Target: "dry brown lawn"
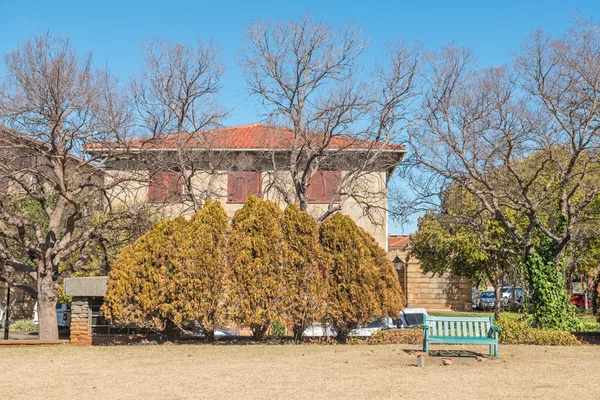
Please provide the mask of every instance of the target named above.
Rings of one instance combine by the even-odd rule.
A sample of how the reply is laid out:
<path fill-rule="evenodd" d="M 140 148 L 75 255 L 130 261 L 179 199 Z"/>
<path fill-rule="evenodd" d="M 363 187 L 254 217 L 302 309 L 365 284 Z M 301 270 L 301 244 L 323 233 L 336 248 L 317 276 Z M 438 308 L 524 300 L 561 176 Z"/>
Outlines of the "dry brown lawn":
<path fill-rule="evenodd" d="M 486 399 L 509 395 L 513 398 L 568 399 L 600 399 L 600 382 L 596 377 L 600 362 L 600 346 L 567 347 L 500 346 L 500 358 L 493 360 L 477 361 L 473 358 L 455 358 L 451 366 L 442 366 L 439 358 L 429 357 L 423 369 L 415 367 L 416 357 L 408 353 L 418 346 L 402 345 L 362 346 L 286 345 L 181 345 L 175 346 L 160 345 L 152 346 L 92 347 L 82 348 L 66 346 L 26 348 L 0 348 L 0 398 L 55 399 L 176 399 L 193 398 L 216 399 L 430 399 Z M 487 348 L 465 345 L 464 349 L 486 352 Z M 451 349 L 462 348 L 457 346 L 444 346 Z"/>

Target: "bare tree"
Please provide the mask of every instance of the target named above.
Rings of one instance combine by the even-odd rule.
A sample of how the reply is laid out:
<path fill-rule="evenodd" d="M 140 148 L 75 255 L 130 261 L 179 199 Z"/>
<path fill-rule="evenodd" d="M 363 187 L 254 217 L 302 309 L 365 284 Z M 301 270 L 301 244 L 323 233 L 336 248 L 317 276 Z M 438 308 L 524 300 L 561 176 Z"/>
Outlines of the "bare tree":
<path fill-rule="evenodd" d="M 107 160 L 95 158 L 81 158 L 84 146 L 91 142 L 119 141 L 130 122 L 129 106 L 126 98 L 120 94 L 115 80 L 107 73 L 93 68 L 91 55 L 81 56 L 74 51 L 69 40 L 45 34 L 26 42 L 5 56 L 6 74 L 0 88 L 0 121 L 11 128 L 3 128 L 1 134 L 0 180 L 6 183 L 4 193 L 0 198 L 0 276 L 5 280 L 16 279 L 18 272 L 27 274 L 37 282 L 30 292 L 37 295 L 40 339 L 58 339 L 55 307 L 62 278 L 76 267 L 69 259 L 96 236 L 101 229 L 119 217 L 119 212 L 105 219 L 104 223 L 90 224 L 90 218 L 106 206 L 102 195 L 120 182 L 116 179 L 109 184 L 104 181 L 100 165 Z"/>
<path fill-rule="evenodd" d="M 600 31 L 597 25 L 580 21 L 564 37 L 553 39 L 538 31 L 525 42 L 513 65 L 486 69 L 478 68 L 469 50 L 449 47 L 428 56 L 427 90 L 422 106 L 422 124 L 409 132 L 416 177 L 429 176 L 414 186 L 424 200 L 433 198 L 450 184 L 460 185 L 477 199 L 482 211 L 499 221 L 511 238 L 512 247 L 495 249 L 522 255 L 534 295 L 542 296 L 541 287 L 531 280 L 539 280 L 553 287 L 554 299 L 539 299 L 537 307 L 556 320 L 547 323 L 547 327 L 559 321 L 567 306 L 563 275 L 565 251 L 577 224 L 589 217 L 590 205 L 599 198 L 600 182 L 597 178 L 600 164 L 599 96 L 600 70 Z M 547 270 L 545 262 L 554 266 Z"/>
<path fill-rule="evenodd" d="M 214 187 L 220 172 L 229 170 L 230 159 L 222 152 L 213 151 L 216 146 L 215 135 L 206 135 L 205 132 L 219 127 L 227 112 L 218 102 L 218 95 L 221 88 L 221 78 L 225 68 L 221 60 L 220 51 L 214 43 L 198 40 L 196 45 L 184 45 L 170 42 L 165 39 L 145 40 L 142 47 L 144 64 L 142 73 L 132 80 L 131 87 L 137 112 L 138 121 L 142 128 L 144 136 L 149 138 L 141 146 L 149 148 L 156 144 L 162 147 L 168 146 L 169 150 L 156 152 L 145 151 L 143 161 L 149 171 L 174 172 L 181 181 L 183 193 L 172 193 L 192 210 L 198 212 L 206 199 L 212 198 L 222 189 Z"/>
<path fill-rule="evenodd" d="M 318 170 L 340 169 L 347 171 L 336 184 L 336 194 L 317 217 L 322 220 L 341 209 L 345 201 L 352 197 L 368 216 L 386 211 L 379 201 L 386 196 L 387 181 L 380 184 L 383 189 L 372 190 L 373 178 L 368 175 L 376 169 L 392 172 L 399 161 L 398 152 L 393 155 L 388 150 L 402 148 L 393 144 L 398 142 L 401 132 L 410 124 L 411 106 L 418 90 L 415 78 L 419 68 L 419 47 L 397 42 L 390 46 L 386 61 L 367 73 L 363 73 L 359 60 L 368 45 L 360 30 L 350 23 L 341 29 L 336 29 L 320 21 L 314 21 L 310 15 L 304 15 L 295 22 L 254 21 L 247 30 L 244 44 L 240 52 L 240 60 L 250 94 L 264 106 L 268 123 L 289 129 L 289 136 L 281 137 L 274 148 L 290 150 L 286 156 L 281 156 L 281 152 L 273 152 L 264 156 L 272 162 L 271 170 L 291 172 L 291 186 L 287 173 L 269 176 L 268 185 L 276 189 L 284 201 L 298 203 L 303 211 L 309 204 L 308 188 L 311 179 Z M 370 77 L 362 83 L 359 78 L 364 76 Z"/>

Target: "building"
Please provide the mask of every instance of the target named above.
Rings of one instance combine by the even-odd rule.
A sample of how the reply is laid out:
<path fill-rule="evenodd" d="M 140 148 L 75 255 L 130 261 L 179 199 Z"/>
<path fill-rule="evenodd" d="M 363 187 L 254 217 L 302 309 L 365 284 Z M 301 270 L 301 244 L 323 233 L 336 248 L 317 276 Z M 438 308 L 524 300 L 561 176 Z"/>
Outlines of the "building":
<path fill-rule="evenodd" d="M 448 273 L 442 275 L 426 274 L 421 271 L 420 261 L 411 255 L 410 246 L 410 235 L 388 235 L 388 256 L 392 259 L 407 300 L 407 307 L 423 307 L 429 311 L 471 311 L 472 283 L 467 279 L 461 279 Z"/>
<path fill-rule="evenodd" d="M 210 199 L 219 199 L 230 217 L 239 209 L 250 194 L 274 201 L 284 207 L 288 202 L 297 201 L 297 190 L 291 174 L 311 176 L 306 189 L 308 203 L 307 211 L 317 219 L 338 211 L 349 215 L 385 249 L 387 245 L 387 189 L 390 178 L 407 151 L 401 145 L 377 142 L 346 136 L 331 136 L 326 138 L 317 134 L 299 138 L 290 129 L 261 124 L 253 124 L 193 133 L 173 134 L 155 138 L 135 139 L 120 143 L 95 143 L 85 150 L 96 156 L 111 154 L 111 161 L 105 163 L 106 179 L 123 181 L 113 192 L 111 197 L 118 202 L 144 204 L 168 216 L 189 215 L 199 208 L 197 203 Z M 309 170 L 311 165 L 319 165 L 316 171 Z M 113 157 L 120 152 L 124 156 L 118 159 Z"/>

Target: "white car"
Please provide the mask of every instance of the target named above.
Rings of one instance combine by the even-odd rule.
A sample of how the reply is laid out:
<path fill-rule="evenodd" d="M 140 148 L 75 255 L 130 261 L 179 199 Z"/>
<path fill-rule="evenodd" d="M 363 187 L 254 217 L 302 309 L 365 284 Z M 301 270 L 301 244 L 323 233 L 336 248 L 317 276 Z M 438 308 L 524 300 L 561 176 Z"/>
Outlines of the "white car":
<path fill-rule="evenodd" d="M 3 328 L 4 326 L 4 311 L 1 305 L 0 306 L 0 328 Z"/>
<path fill-rule="evenodd" d="M 424 307 L 412 307 L 410 308 L 405 308 L 401 313 L 400 318 L 393 319 L 391 318 L 386 318 L 368 323 L 363 327 L 359 327 L 350 332 L 349 336 L 369 337 L 374 333 L 383 329 L 391 329 L 408 328 L 415 325 L 421 325 L 423 322 L 423 316 L 428 314 Z M 318 323 L 314 325 L 310 326 L 304 331 L 303 336 L 310 337 L 335 336 L 335 332 L 331 326 L 324 327 Z"/>
<path fill-rule="evenodd" d="M 57 303 L 56 305 L 57 321 L 58 327 L 70 327 L 71 321 L 71 305 L 64 303 Z M 37 301 L 34 306 L 34 310 L 32 315 L 33 323 L 37 325 L 38 321 Z"/>

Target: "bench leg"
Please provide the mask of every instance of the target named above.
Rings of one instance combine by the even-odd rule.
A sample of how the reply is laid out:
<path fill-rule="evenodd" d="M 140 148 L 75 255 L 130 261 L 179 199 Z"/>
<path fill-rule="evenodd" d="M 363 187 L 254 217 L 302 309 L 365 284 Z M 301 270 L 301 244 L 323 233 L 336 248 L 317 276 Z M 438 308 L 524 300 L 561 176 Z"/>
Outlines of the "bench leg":
<path fill-rule="evenodd" d="M 494 345 L 489 345 L 489 350 L 490 356 L 498 357 L 498 344 L 492 344 Z"/>
<path fill-rule="evenodd" d="M 423 350 L 428 356 L 429 354 L 429 345 L 427 341 L 424 341 L 423 346 Z"/>

